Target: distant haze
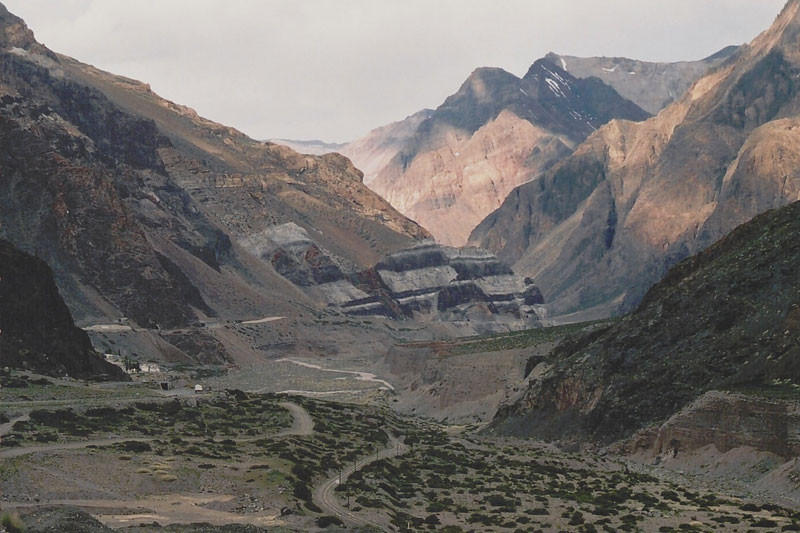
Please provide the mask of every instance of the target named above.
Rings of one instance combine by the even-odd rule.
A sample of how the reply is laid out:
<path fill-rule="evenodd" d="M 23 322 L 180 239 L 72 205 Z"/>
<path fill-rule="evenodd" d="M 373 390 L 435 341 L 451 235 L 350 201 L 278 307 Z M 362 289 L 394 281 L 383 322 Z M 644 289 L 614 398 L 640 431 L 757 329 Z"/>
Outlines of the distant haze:
<path fill-rule="evenodd" d="M 478 66 L 497 66 L 521 76 L 534 60 L 553 50 L 560 54 L 622 56 L 654 61 L 698 60 L 725 46 L 748 41 L 769 26 L 784 4 L 784 0 L 527 0 L 165 0 L 0 0 L 13 12 L 25 19 L 40 41 L 52 49 L 112 72 L 145 81 L 160 95 L 196 109 L 201 115 L 237 128 L 256 138 L 322 139 L 331 143 L 355 139 L 377 126 L 400 119 L 422 108 L 438 106 Z"/>

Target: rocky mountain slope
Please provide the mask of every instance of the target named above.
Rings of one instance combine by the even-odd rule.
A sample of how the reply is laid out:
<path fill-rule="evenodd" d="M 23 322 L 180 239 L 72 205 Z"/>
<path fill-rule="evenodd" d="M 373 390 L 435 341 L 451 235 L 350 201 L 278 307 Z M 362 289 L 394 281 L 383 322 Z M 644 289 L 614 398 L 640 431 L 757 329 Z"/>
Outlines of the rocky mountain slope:
<path fill-rule="evenodd" d="M 364 172 L 364 183 L 369 187 L 377 176 L 406 145 L 413 137 L 420 125 L 435 113 L 430 109 L 424 109 L 399 121 L 376 128 L 363 137 L 346 144 L 342 149 L 341 153 L 352 160 L 357 167 Z"/>
<path fill-rule="evenodd" d="M 637 106 L 621 97 L 610 87 L 596 79 L 578 79 L 546 59 L 533 64 L 522 79 L 501 69 L 483 68 L 475 70 L 459 89 L 418 126 L 414 134 L 368 184 L 400 211 L 430 230 L 439 243 L 456 246 L 464 244 L 472 227 L 499 205 L 514 187 L 529 180 L 562 158 L 595 129 L 612 118 L 643 119 L 649 115 Z"/>
<path fill-rule="evenodd" d="M 683 95 L 696 80 L 721 63 L 736 52 L 738 46 L 729 46 L 702 60 L 667 63 L 648 62 L 621 57 L 579 57 L 549 53 L 545 58 L 561 67 L 577 78 L 596 77 L 612 87 L 622 96 L 633 102 L 646 111 L 654 115 Z"/>
<path fill-rule="evenodd" d="M 19 250 L 7 241 L 0 239 L 0 366 L 28 370 L 41 374 L 81 378 L 126 379 L 124 372 L 118 367 L 107 362 L 94 350 L 87 334 L 75 325 L 68 309 L 58 292 L 50 269 L 43 261 Z"/>
<path fill-rule="evenodd" d="M 631 309 L 671 265 L 713 243 L 741 223 L 766 210 L 800 199 L 797 126 L 800 95 L 794 79 L 800 68 L 800 47 L 796 38 L 800 29 L 800 4 L 794 0 L 788 3 L 772 27 L 694 84 L 680 100 L 641 124 L 616 119 L 593 134 L 569 157 L 534 181 L 514 190 L 499 209 L 486 218 L 473 232 L 469 242 L 491 249 L 521 273 L 534 277 L 543 289 L 552 316 L 581 311 L 575 318 L 590 318 Z"/>
<path fill-rule="evenodd" d="M 315 141 L 275 141 L 305 153 L 314 154 L 338 151 L 352 160 L 357 168 L 364 172 L 364 183 L 386 197 L 403 212 L 430 229 L 440 241 L 446 244 L 464 244 L 468 230 L 501 203 L 514 186 L 525 182 L 570 153 L 576 142 L 585 139 L 586 132 L 559 137 L 558 143 L 539 129 L 538 117 L 528 117 L 530 110 L 517 111 L 522 107 L 531 107 L 522 81 L 506 73 L 504 83 L 520 86 L 521 92 L 497 90 L 488 97 L 496 108 L 484 114 L 493 119 L 481 118 L 476 131 L 451 132 L 441 111 L 423 110 L 400 121 L 376 129 L 360 139 L 339 146 Z M 728 47 L 703 60 L 672 63 L 653 63 L 623 58 L 581 58 L 550 53 L 536 64 L 547 64 L 553 73 L 564 71 L 578 79 L 597 78 L 649 113 L 655 114 L 685 93 L 693 82 L 734 53 L 737 47 Z M 397 165 L 392 160 L 402 152 L 406 153 L 403 165 L 408 166 L 418 156 L 426 163 L 424 168 L 397 170 L 378 179 L 389 168 Z M 437 150 L 433 155 L 417 154 L 419 142 L 432 144 Z M 582 110 L 560 109 L 565 115 L 562 122 L 573 121 Z M 480 85 L 482 76 L 491 77 L 489 69 L 479 69 L 472 75 Z M 643 118 L 624 112 L 613 111 L 609 116 L 626 118 Z M 593 127 L 608 121 L 608 116 L 592 122 Z M 503 112 L 503 106 L 516 105 L 515 110 Z M 425 123 L 429 119 L 438 120 L 437 127 Z M 582 91 L 593 91 L 589 81 Z M 519 100 L 516 104 L 508 103 L 507 98 Z M 425 179 L 426 175 L 434 177 L 429 183 Z M 455 113 L 469 113 L 466 108 Z M 476 108 L 485 105 L 476 101 Z M 440 229 L 442 220 L 448 224 Z M 451 239 L 450 233 L 460 235 Z"/>
<path fill-rule="evenodd" d="M 302 228 L 290 223 L 274 227 L 241 242 L 242 247 L 271 264 L 276 271 L 320 305 L 334 308 L 350 316 L 380 316 L 398 319 L 414 319 L 421 322 L 438 321 L 471 326 L 475 332 L 506 331 L 534 327 L 540 324 L 536 307 L 543 303 L 541 292 L 531 279 L 520 277 L 491 253 L 479 249 L 443 247 L 430 241 L 424 241 L 414 246 L 388 255 L 371 268 L 365 269 L 327 250 Z"/>
<path fill-rule="evenodd" d="M 800 201 L 758 216 L 706 250 L 679 263 L 649 291 L 636 311 L 607 327 L 560 344 L 516 402 L 503 409 L 494 424 L 498 430 L 556 439 L 569 443 L 590 442 L 606 444 L 631 436 L 635 431 L 650 427 L 634 441 L 632 449 L 654 449 L 655 454 L 693 449 L 713 443 L 723 452 L 736 446 L 749 445 L 786 456 L 799 453 L 800 421 L 794 405 L 783 405 L 780 398 L 796 398 L 800 379 L 800 271 L 795 267 L 800 257 Z M 719 395 L 708 397 L 663 425 L 666 420 L 708 391 L 740 390 L 765 399 Z"/>
<path fill-rule="evenodd" d="M 361 173 L 345 158 L 334 153 L 320 157 L 301 155 L 285 147 L 253 140 L 235 130 L 201 118 L 193 111 L 158 97 L 146 84 L 104 72 L 52 51 L 37 43 L 24 22 L 0 6 L 0 235 L 51 264 L 60 290 L 77 321 L 86 325 L 127 316 L 133 325 L 154 330 L 179 328 L 213 317 L 231 320 L 269 315 L 296 316 L 315 304 L 271 267 L 242 248 L 240 243 L 276 225 L 293 223 L 312 233 L 325 248 L 365 269 L 390 252 L 406 247 L 428 234 L 363 185 Z M 198 331 L 197 340 L 213 334 Z"/>

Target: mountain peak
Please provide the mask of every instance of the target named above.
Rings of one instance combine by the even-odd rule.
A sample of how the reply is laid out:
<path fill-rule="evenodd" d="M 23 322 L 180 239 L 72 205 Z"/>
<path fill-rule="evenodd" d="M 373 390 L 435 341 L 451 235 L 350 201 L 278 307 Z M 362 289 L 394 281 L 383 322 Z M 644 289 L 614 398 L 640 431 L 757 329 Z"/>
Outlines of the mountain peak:
<path fill-rule="evenodd" d="M 543 58 L 538 59 L 531 65 L 523 78 L 526 80 L 537 77 L 537 75 L 556 74 L 567 79 L 574 78 L 566 69 L 565 63 L 559 61 L 560 58 L 554 54 L 550 53 Z"/>
<path fill-rule="evenodd" d="M 710 55 L 701 60 L 705 62 L 714 61 L 726 59 L 732 55 L 738 50 L 740 49 L 740 45 L 729 45 Z"/>
<path fill-rule="evenodd" d="M 479 67 L 471 73 L 454 96 L 469 96 L 479 101 L 485 101 L 490 100 L 496 96 L 497 92 L 519 81 L 519 78 L 501 68 L 491 67 Z"/>
<path fill-rule="evenodd" d="M 753 40 L 750 46 L 751 55 L 758 55 L 767 53 L 777 46 L 798 50 L 797 38 L 800 33 L 800 0 L 789 0 L 772 25 Z"/>
<path fill-rule="evenodd" d="M 12 13 L 0 2 L 0 50 L 17 48 L 43 54 L 55 59 L 55 54 L 36 41 L 34 34 L 27 26 L 23 20 Z"/>
<path fill-rule="evenodd" d="M 0 2 L 0 48 L 10 48 L 14 47 L 26 49 L 36 43 L 33 33 L 26 25 L 23 20 L 13 14 Z"/>

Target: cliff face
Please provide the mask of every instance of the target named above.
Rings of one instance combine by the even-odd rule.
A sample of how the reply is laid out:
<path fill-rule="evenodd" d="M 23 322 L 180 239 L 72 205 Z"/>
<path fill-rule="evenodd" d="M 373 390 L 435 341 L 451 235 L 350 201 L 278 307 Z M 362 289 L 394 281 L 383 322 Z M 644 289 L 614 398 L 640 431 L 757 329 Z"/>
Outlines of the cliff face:
<path fill-rule="evenodd" d="M 42 261 L 17 249 L 8 241 L 0 240 L 0 366 L 28 370 L 47 375 L 91 379 L 129 379 L 120 368 L 105 361 L 92 347 L 91 341 L 85 332 L 75 326 L 68 309 L 58 292 L 50 268 Z"/>
<path fill-rule="evenodd" d="M 541 293 L 532 280 L 518 276 L 505 264 L 501 262 L 492 254 L 483 250 L 471 248 L 458 249 L 423 243 L 414 247 L 391 254 L 375 265 L 374 270 L 407 316 L 419 318 L 430 317 L 455 323 L 465 322 L 484 323 L 483 331 L 500 331 L 539 326 L 539 320 L 535 307 L 543 302 Z"/>
<path fill-rule="evenodd" d="M 797 35 L 800 30 L 797 1 L 790 2 L 772 27 L 695 83 L 683 97 L 651 119 L 638 124 L 615 120 L 594 133 L 569 157 L 535 181 L 513 191 L 500 208 L 484 220 L 471 234 L 470 242 L 492 250 L 522 274 L 534 276 L 543 288 L 553 316 L 579 312 L 586 316 L 602 316 L 631 309 L 672 264 L 703 249 L 755 214 L 800 199 L 800 182 L 797 178 L 796 154 L 800 149 L 796 136 L 798 93 L 794 77 L 800 69 Z"/>
<path fill-rule="evenodd" d="M 531 381 L 524 395 L 496 419 L 499 430 L 557 439 L 567 443 L 589 442 L 608 444 L 653 424 L 659 425 L 707 391 L 752 388 L 768 397 L 786 388 L 793 391 L 800 378 L 800 274 L 795 267 L 800 249 L 800 202 L 760 215 L 703 252 L 681 262 L 650 290 L 637 310 L 608 327 L 563 343 L 552 355 L 551 366 L 538 379 Z M 701 413 L 713 405 L 711 401 L 672 421 L 643 441 L 663 452 L 674 438 L 690 448 L 711 440 L 725 448 L 725 435 L 749 426 L 747 437 L 757 440 L 742 403 L 725 429 L 709 427 L 709 435 L 678 436 L 688 424 L 704 424 L 710 417 Z M 768 427 L 779 414 L 761 420 L 765 434 L 777 435 L 780 431 Z M 747 410 L 786 409 L 755 402 Z M 716 417 L 723 426 L 726 417 Z M 783 435 L 784 445 L 791 434 Z"/>
<path fill-rule="evenodd" d="M 681 459 L 687 454 L 710 447 L 717 453 L 724 454 L 735 449 L 745 447 L 771 453 L 786 459 L 800 456 L 800 416 L 795 401 L 748 394 L 711 391 L 704 394 L 660 425 L 652 426 L 636 434 L 620 447 L 620 451 L 649 458 L 660 458 L 664 461 Z"/>
<path fill-rule="evenodd" d="M 194 111 L 158 97 L 143 83 L 106 73 L 38 45 L 25 23 L 0 7 L 0 235 L 52 264 L 58 286 L 77 320 L 83 323 L 99 323 L 125 316 L 135 325 L 150 329 L 183 327 L 210 316 L 229 320 L 268 315 L 291 316 L 312 303 L 266 263 L 241 248 L 238 243 L 280 224 L 292 223 L 317 234 L 317 240 L 340 257 L 365 268 L 384 255 L 429 235 L 362 184 L 362 174 L 345 158 L 334 153 L 319 157 L 301 155 L 286 147 L 255 141 L 235 130 L 199 117 Z"/>
<path fill-rule="evenodd" d="M 365 269 L 329 251 L 316 241 L 314 236 L 295 224 L 287 224 L 272 228 L 259 235 L 240 241 L 242 247 L 272 264 L 276 271 L 319 304 L 336 308 L 351 316 L 384 316 L 399 319 L 415 319 L 421 321 L 440 321 L 466 325 L 478 332 L 503 331 L 535 327 L 540 324 L 536 308 L 543 302 L 541 293 L 532 280 L 515 275 L 512 269 L 485 250 L 449 248 L 427 241 L 386 256 L 371 268 Z"/>
<path fill-rule="evenodd" d="M 369 162 L 367 184 L 400 211 L 430 230 L 439 243 L 457 246 L 465 244 L 470 230 L 485 216 L 498 206 L 513 188 L 533 178 L 562 158 L 595 129 L 612 118 L 645 119 L 648 114 L 597 79 L 577 79 L 547 60 L 538 60 L 522 79 L 497 68 L 481 68 L 472 73 L 459 90 L 420 123 L 388 162 L 378 168 Z M 352 155 L 357 166 L 362 162 L 356 151 Z"/>

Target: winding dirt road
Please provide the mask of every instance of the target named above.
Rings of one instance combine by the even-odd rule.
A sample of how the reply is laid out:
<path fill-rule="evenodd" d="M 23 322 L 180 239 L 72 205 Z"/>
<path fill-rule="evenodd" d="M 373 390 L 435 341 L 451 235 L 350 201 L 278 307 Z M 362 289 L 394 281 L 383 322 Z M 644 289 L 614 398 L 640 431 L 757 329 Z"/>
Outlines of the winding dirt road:
<path fill-rule="evenodd" d="M 395 389 L 393 385 L 387 381 L 379 378 L 375 374 L 367 372 L 334 369 L 326 368 L 316 364 L 296 360 L 287 358 L 276 359 L 276 362 L 287 362 L 299 366 L 325 372 L 352 375 L 356 377 L 356 380 L 361 381 L 376 383 L 380 385 L 382 389 L 387 390 L 394 391 Z"/>
<path fill-rule="evenodd" d="M 13 425 L 17 422 L 22 421 L 28 421 L 30 418 L 29 413 L 12 419 L 8 422 L 0 425 L 0 437 L 8 433 L 13 429 Z"/>
<path fill-rule="evenodd" d="M 338 474 L 326 480 L 313 490 L 313 501 L 321 508 L 327 512 L 355 525 L 376 527 L 382 531 L 389 531 L 386 524 L 382 524 L 365 517 L 356 515 L 342 505 L 334 492 L 340 481 L 344 483 L 352 474 L 362 469 L 366 466 L 376 461 L 387 458 L 402 455 L 408 452 L 409 448 L 391 434 L 387 447 L 378 453 L 363 458 L 356 463 L 345 468 L 340 475 Z"/>
<path fill-rule="evenodd" d="M 290 402 L 282 402 L 278 404 L 289 411 L 293 417 L 293 426 L 274 435 L 280 437 L 287 436 L 307 436 L 313 434 L 314 422 L 312 418 L 306 410 L 297 404 Z"/>

